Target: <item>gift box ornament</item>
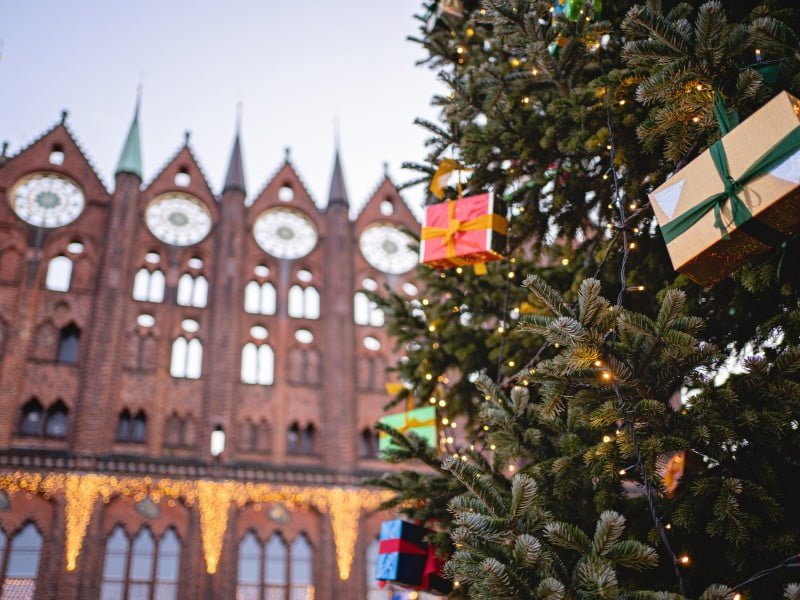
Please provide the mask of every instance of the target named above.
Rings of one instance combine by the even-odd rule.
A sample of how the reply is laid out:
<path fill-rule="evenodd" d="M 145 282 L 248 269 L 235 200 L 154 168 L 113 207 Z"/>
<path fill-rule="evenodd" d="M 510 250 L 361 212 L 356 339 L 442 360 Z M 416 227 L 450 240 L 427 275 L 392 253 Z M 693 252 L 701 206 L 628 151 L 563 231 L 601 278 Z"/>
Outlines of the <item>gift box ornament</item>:
<path fill-rule="evenodd" d="M 420 254 L 422 263 L 439 269 L 478 264 L 501 259 L 506 246 L 507 222 L 505 215 L 505 206 L 491 192 L 463 198 L 453 201 L 431 205 L 426 208 L 424 225 L 421 233 Z"/>
<path fill-rule="evenodd" d="M 404 434 L 412 432 L 424 440 L 433 448 L 438 447 L 438 436 L 436 410 L 434 406 L 427 406 L 410 410 L 398 414 L 388 415 L 380 419 L 379 423 L 387 425 Z M 397 447 L 390 435 L 381 431 L 379 435 L 379 452 L 382 453 L 388 449 Z"/>
<path fill-rule="evenodd" d="M 436 555 L 434 546 L 423 541 L 425 536 L 432 531 L 424 527 L 407 522 L 400 519 L 382 522 L 379 543 L 379 552 L 375 577 L 382 582 L 389 582 L 420 590 L 440 592 L 447 595 L 452 589 L 452 583 L 442 577 L 443 563 Z"/>
<path fill-rule="evenodd" d="M 782 245 L 787 238 L 800 230 L 800 100 L 783 91 L 650 194 L 651 204 L 662 231 L 674 268 L 701 285 L 713 285 L 759 254 Z"/>

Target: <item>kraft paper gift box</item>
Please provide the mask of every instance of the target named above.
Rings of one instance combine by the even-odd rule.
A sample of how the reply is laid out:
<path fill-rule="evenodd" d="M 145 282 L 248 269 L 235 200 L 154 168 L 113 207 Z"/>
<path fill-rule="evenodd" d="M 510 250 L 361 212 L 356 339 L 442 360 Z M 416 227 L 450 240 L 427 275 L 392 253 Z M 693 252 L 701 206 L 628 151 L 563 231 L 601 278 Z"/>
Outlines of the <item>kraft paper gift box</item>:
<path fill-rule="evenodd" d="M 665 240 L 674 268 L 701 285 L 712 285 L 735 271 L 754 257 L 780 245 L 792 234 L 800 230 L 800 101 L 786 92 L 782 92 L 650 194 L 651 203 Z"/>
<path fill-rule="evenodd" d="M 424 223 L 421 234 L 420 253 L 422 263 L 440 269 L 476 264 L 502 259 L 506 247 L 507 221 L 505 217 L 505 205 L 490 192 L 447 202 L 431 205 L 426 208 Z"/>
<path fill-rule="evenodd" d="M 397 414 L 388 415 L 380 419 L 379 422 L 387 425 L 405 434 L 412 432 L 428 442 L 430 446 L 434 448 L 438 447 L 438 435 L 436 415 L 436 410 L 434 406 L 426 406 Z M 383 432 L 379 432 L 379 452 L 383 452 L 392 447 L 396 447 L 391 436 Z"/>

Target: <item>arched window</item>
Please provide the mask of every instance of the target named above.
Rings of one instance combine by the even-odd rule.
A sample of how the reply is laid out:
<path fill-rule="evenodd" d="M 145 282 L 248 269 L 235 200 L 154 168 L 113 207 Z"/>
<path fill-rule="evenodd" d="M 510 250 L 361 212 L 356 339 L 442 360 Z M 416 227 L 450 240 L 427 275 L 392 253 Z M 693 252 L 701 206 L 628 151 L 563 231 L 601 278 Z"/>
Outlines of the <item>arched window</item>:
<path fill-rule="evenodd" d="M 226 441 L 226 435 L 221 425 L 217 425 L 212 432 L 210 438 L 210 452 L 212 456 L 219 456 L 224 452 Z"/>
<path fill-rule="evenodd" d="M 48 265 L 45 282 L 46 289 L 54 291 L 65 292 L 69 291 L 73 267 L 73 263 L 71 259 L 65 256 L 61 255 L 51 259 Z"/>
<path fill-rule="evenodd" d="M 145 411 L 140 410 L 135 416 L 133 420 L 131 432 L 131 441 L 139 443 L 144 442 L 146 438 L 146 427 L 147 427 Z"/>
<path fill-rule="evenodd" d="M 4 582 L 0 596 L 4 599 L 32 599 L 35 595 L 42 541 L 42 537 L 33 523 L 28 523 L 11 539 L 5 570 L 2 574 Z"/>
<path fill-rule="evenodd" d="M 170 374 L 174 377 L 179 377 L 193 379 L 197 379 L 201 376 L 203 351 L 202 344 L 199 339 L 195 338 L 188 340 L 183 337 L 179 337 L 173 342 L 170 367 Z"/>
<path fill-rule="evenodd" d="M 264 596 L 261 592 L 261 586 L 263 579 L 261 572 L 262 562 L 262 548 L 257 538 L 252 532 L 248 532 L 239 544 L 238 555 L 238 569 L 236 598 L 243 600 L 259 600 Z"/>
<path fill-rule="evenodd" d="M 177 596 L 180 555 L 181 549 L 179 539 L 171 528 L 166 530 L 158 545 L 154 600 L 176 600 Z"/>
<path fill-rule="evenodd" d="M 117 441 L 141 443 L 145 441 L 146 437 L 146 417 L 144 411 L 141 410 L 133 417 L 127 408 L 120 413 L 118 424 L 117 437 Z"/>
<path fill-rule="evenodd" d="M 128 561 L 129 542 L 121 526 L 116 526 L 106 543 L 105 556 L 101 589 L 101 598 L 111 600 L 125 597 L 123 591 L 126 585 Z"/>
<path fill-rule="evenodd" d="M 298 285 L 294 285 L 289 289 L 288 304 L 288 313 L 290 317 L 297 318 L 318 319 L 320 315 L 320 295 L 316 288 L 312 286 L 308 286 L 304 288 Z"/>
<path fill-rule="evenodd" d="M 305 428 L 301 428 L 297 422 L 293 422 L 290 426 L 287 433 L 287 453 L 298 455 L 313 455 L 315 452 L 315 437 L 316 431 L 314 425 L 309 423 Z"/>
<path fill-rule="evenodd" d="M 122 410 L 118 418 L 117 438 L 118 441 L 130 441 L 131 436 L 132 420 L 130 412 L 127 408 Z"/>
<path fill-rule="evenodd" d="M 274 377 L 275 363 L 274 352 L 269 344 L 263 344 L 259 346 L 252 342 L 248 342 L 243 348 L 242 353 L 240 374 L 242 383 L 269 385 L 274 384 Z"/>
<path fill-rule="evenodd" d="M 59 339 L 57 353 L 57 361 L 67 363 L 76 363 L 78 360 L 78 355 L 80 335 L 80 329 L 74 323 L 70 323 L 59 331 Z"/>
<path fill-rule="evenodd" d="M 142 268 L 135 274 L 132 296 L 134 300 L 158 303 L 163 302 L 164 298 L 165 282 L 165 276 L 161 270 L 148 271 L 146 268 Z"/>
<path fill-rule="evenodd" d="M 291 558 L 290 567 L 290 595 L 293 600 L 312 600 L 314 596 L 313 575 L 313 550 L 305 535 L 301 534 L 292 544 L 290 554 Z"/>
<path fill-rule="evenodd" d="M 376 433 L 369 428 L 366 428 L 361 431 L 359 438 L 359 458 L 376 458 L 378 453 L 378 437 Z"/>
<path fill-rule="evenodd" d="M 187 273 L 180 277 L 178 284 L 177 295 L 177 304 L 184 306 L 203 307 L 207 306 L 208 290 L 208 280 L 202 275 L 195 277 Z"/>
<path fill-rule="evenodd" d="M 300 428 L 297 422 L 293 422 L 290 426 L 287 433 L 287 454 L 300 454 Z"/>
<path fill-rule="evenodd" d="M 101 590 L 101 600 L 116 600 L 122 598 L 133 598 L 165 600 L 173 600 L 177 599 L 178 569 L 180 557 L 180 543 L 175 533 L 171 528 L 166 531 L 157 545 L 149 529 L 143 528 L 136 536 L 131 545 L 121 526 L 117 526 L 107 540 Z"/>
<path fill-rule="evenodd" d="M 36 398 L 33 398 L 23 405 L 19 429 L 20 435 L 42 435 L 44 420 L 44 414 L 43 407 Z"/>
<path fill-rule="evenodd" d="M 357 292 L 354 296 L 354 322 L 359 325 L 367 325 L 381 328 L 384 324 L 384 313 L 375 302 L 370 300 L 366 294 L 362 292 Z"/>
<path fill-rule="evenodd" d="M 244 309 L 246 313 L 255 314 L 271 315 L 276 313 L 277 296 L 275 287 L 272 283 L 268 282 L 260 284 L 256 281 L 251 281 L 246 285 L 245 292 Z"/>
<path fill-rule="evenodd" d="M 66 436 L 68 419 L 67 417 L 68 409 L 60 399 L 48 409 L 46 417 L 44 432 L 45 436 L 50 437 L 62 438 Z"/>
<path fill-rule="evenodd" d="M 269 599 L 280 597 L 280 593 L 286 589 L 287 581 L 287 550 L 286 545 L 282 537 L 277 534 L 273 534 L 270 538 L 266 545 L 266 555 L 264 561 L 265 565 L 264 572 L 264 580 L 266 584 L 265 597 Z"/>
<path fill-rule="evenodd" d="M 308 424 L 306 428 L 302 431 L 301 438 L 301 453 L 308 455 L 313 455 L 315 452 L 315 428 L 313 424 Z"/>

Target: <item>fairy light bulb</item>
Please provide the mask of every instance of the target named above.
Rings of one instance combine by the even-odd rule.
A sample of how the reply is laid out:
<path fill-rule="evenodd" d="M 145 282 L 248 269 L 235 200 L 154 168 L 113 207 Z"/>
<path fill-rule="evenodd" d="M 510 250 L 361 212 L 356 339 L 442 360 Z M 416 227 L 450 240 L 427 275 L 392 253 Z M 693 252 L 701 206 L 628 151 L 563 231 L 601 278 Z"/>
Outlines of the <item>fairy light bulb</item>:
<path fill-rule="evenodd" d="M 449 420 L 447 417 L 443 417 L 445 418 L 442 418 L 441 423 L 446 426 L 449 424 Z"/>
<path fill-rule="evenodd" d="M 431 373 L 427 373 L 425 374 L 425 378 L 427 381 L 431 381 L 432 379 L 433 378 Z"/>
<path fill-rule="evenodd" d="M 617 473 L 621 476 L 625 476 L 626 474 L 626 469 L 622 469 Z"/>
<path fill-rule="evenodd" d="M 438 405 L 441 407 L 445 407 L 446 405 L 446 401 L 442 399 L 443 400 L 439 400 Z"/>
<path fill-rule="evenodd" d="M 678 558 L 678 562 L 682 565 L 684 566 L 688 566 L 691 562 L 690 558 L 686 553 Z"/>
<path fill-rule="evenodd" d="M 611 436 L 607 435 L 604 435 L 602 439 L 603 442 L 606 443 L 610 443 L 612 440 Z"/>

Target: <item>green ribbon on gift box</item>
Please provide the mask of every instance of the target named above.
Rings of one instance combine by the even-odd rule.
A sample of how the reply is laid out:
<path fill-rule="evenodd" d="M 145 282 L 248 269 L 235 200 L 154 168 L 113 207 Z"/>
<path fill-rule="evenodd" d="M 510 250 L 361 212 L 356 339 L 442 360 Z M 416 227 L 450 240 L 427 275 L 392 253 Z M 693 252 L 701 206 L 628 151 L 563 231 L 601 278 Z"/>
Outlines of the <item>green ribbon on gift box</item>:
<path fill-rule="evenodd" d="M 690 229 L 713 209 L 715 217 L 714 225 L 720 230 L 723 239 L 729 239 L 728 231 L 722 219 L 721 208 L 730 199 L 733 222 L 739 228 L 752 218 L 752 214 L 742 199 L 738 195 L 750 181 L 768 173 L 785 161 L 800 149 L 800 126 L 798 126 L 757 159 L 742 175 L 735 179 L 731 176 L 722 140 L 715 142 L 709 150 L 715 167 L 724 187 L 724 191 L 714 194 L 672 220 L 661 228 L 664 239 L 669 243 Z"/>

